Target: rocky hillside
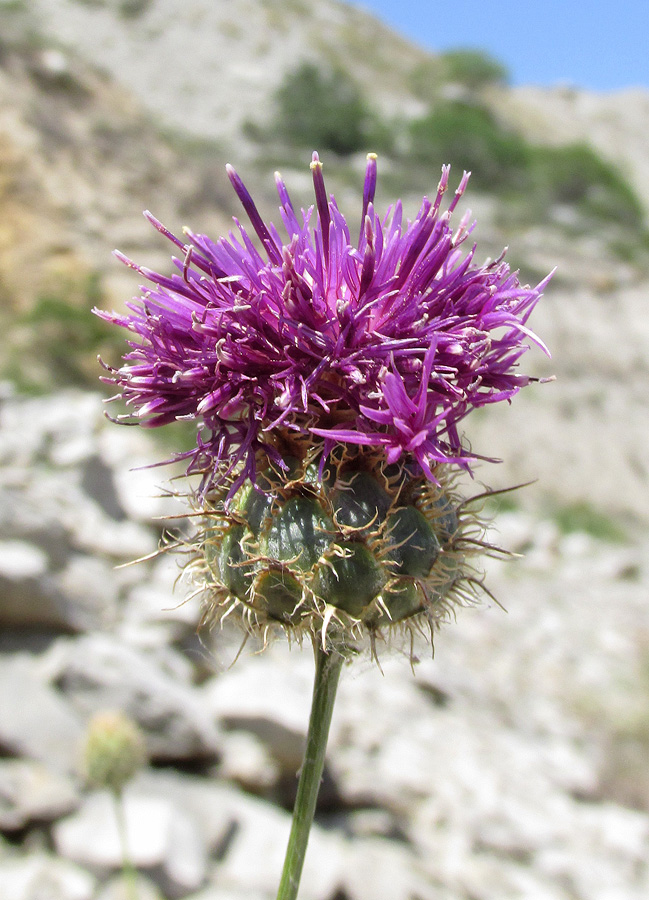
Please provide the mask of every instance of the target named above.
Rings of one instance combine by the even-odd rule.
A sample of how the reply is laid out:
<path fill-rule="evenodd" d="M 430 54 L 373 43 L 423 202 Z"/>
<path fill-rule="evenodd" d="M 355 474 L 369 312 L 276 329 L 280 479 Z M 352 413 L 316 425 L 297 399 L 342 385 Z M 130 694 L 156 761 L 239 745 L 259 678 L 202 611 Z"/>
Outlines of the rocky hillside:
<path fill-rule="evenodd" d="M 238 133 L 245 118 L 255 118 L 260 109 L 269 109 L 269 99 L 285 72 L 304 61 L 314 59 L 347 69 L 353 59 L 354 73 L 362 83 L 379 92 L 381 103 L 393 110 L 401 109 L 408 94 L 408 76 L 427 56 L 364 13 L 338 0 L 314 3 L 305 0 L 190 0 L 179 4 L 176 0 L 36 0 L 25 5 L 33 28 L 100 67 L 131 92 L 144 105 L 172 127 L 199 136 L 222 140 Z"/>
<path fill-rule="evenodd" d="M 601 153 L 624 171 L 649 209 L 649 157 L 644 136 L 649 128 L 649 91 L 636 89 L 601 94 L 569 88 L 543 88 L 526 86 L 495 93 L 493 98 L 502 114 L 508 121 L 519 124 L 529 136 L 542 142 L 558 145 L 571 141 L 587 141 L 593 144 Z"/>
<path fill-rule="evenodd" d="M 474 69 L 448 75 L 448 61 L 426 55 L 346 3 L 294 0 L 1 0 L 0 5 L 0 430 L 0 900 L 121 900 L 118 836 L 107 797 L 84 786 L 77 766 L 82 735 L 93 712 L 118 707 L 128 713 L 144 732 L 151 761 L 125 796 L 132 854 L 141 876 L 139 900 L 266 900 L 274 895 L 306 723 L 311 663 L 309 651 L 277 645 L 263 655 L 248 646 L 232 669 L 240 639 L 228 631 L 196 637 L 201 605 L 177 579 L 179 559 L 167 554 L 135 566 L 117 567 L 157 549 L 162 517 L 185 509 L 161 490 L 168 470 L 138 468 L 169 455 L 169 444 L 104 421 L 95 353 L 117 362 L 123 341 L 88 313 L 93 303 L 120 306 L 137 290 L 137 279 L 110 256 L 114 246 L 153 268 L 169 268 L 169 246 L 140 216 L 146 207 L 178 233 L 184 225 L 218 236 L 240 212 L 224 172 L 225 161 L 235 162 L 266 216 L 274 213 L 272 169 L 280 166 L 299 203 L 309 205 L 309 144 L 278 99 L 282 89 L 318 83 L 365 118 L 354 147 L 323 148 L 326 180 L 352 218 L 358 216 L 365 149 L 379 147 L 379 204 L 402 194 L 409 213 L 436 183 L 441 162 L 464 166 L 447 147 L 465 147 L 469 117 L 475 178 L 465 201 L 475 214 L 479 260 L 511 244 L 511 260 L 531 280 L 559 268 L 531 322 L 554 355 L 531 351 L 525 366 L 557 381 L 527 389 L 509 408 L 473 415 L 468 440 L 504 463 L 480 468 L 475 478 L 498 486 L 538 479 L 494 511 L 494 539 L 525 559 L 488 566 L 488 585 L 509 612 L 490 606 L 464 610 L 439 635 L 434 661 L 422 646 L 414 678 L 405 654 L 382 653 L 383 674 L 366 661 L 344 673 L 318 818 L 304 875 L 303 900 L 528 900 L 641 900 L 649 891 L 649 636 L 646 602 L 649 584 L 649 416 L 649 270 L 646 225 L 649 206 L 648 93 L 601 96 L 563 89 L 509 88 L 496 77 L 476 82 Z M 441 121 L 456 144 L 435 144 Z"/>
<path fill-rule="evenodd" d="M 429 86 L 437 74 L 434 57 L 391 31 L 356 6 L 336 0 L 289 0 L 189 0 L 180 4 L 174 0 L 29 0 L 4 0 L 6 28 L 27 35 L 36 45 L 52 47 L 97 66 L 167 127 L 187 135 L 227 144 L 236 139 L 239 160 L 247 152 L 241 129 L 246 121 L 268 122 L 276 111 L 272 97 L 286 75 L 305 61 L 349 72 L 382 114 L 402 122 L 424 110 Z M 561 87 L 550 89 L 524 87 L 486 90 L 483 95 L 487 104 L 502 118 L 535 139 L 552 145 L 587 140 L 623 169 L 644 201 L 649 205 L 649 175 L 644 137 L 649 126 L 649 99 L 646 92 L 636 90 L 603 95 Z"/>
<path fill-rule="evenodd" d="M 86 314 L 94 303 L 122 305 L 138 286 L 109 253 L 115 246 L 152 267 L 167 267 L 168 247 L 139 215 L 146 206 L 178 232 L 185 223 L 214 235 L 222 232 L 237 206 L 222 168 L 228 157 L 236 162 L 267 215 L 274 209 L 272 169 L 279 165 L 301 204 L 310 204 L 309 147 L 285 146 L 255 113 L 273 109 L 273 93 L 301 54 L 286 53 L 286 46 L 298 46 L 320 65 L 346 61 L 385 125 L 395 114 L 393 98 L 401 96 L 402 135 L 409 134 L 403 117 L 417 117 L 431 100 L 461 117 L 464 107 L 447 98 L 459 95 L 479 109 L 488 152 L 497 151 L 505 138 L 510 154 L 539 156 L 539 147 L 592 137 L 604 156 L 618 159 L 641 198 L 647 194 L 646 95 L 599 97 L 574 92 L 510 89 L 492 83 L 474 88 L 437 80 L 436 63 L 345 4 L 288 4 L 253 2 L 172 4 L 166 0 L 136 4 L 74 0 L 3 3 L 0 67 L 0 200 L 3 214 L 0 229 L 0 316 L 13 338 L 0 352 L 4 372 L 26 388 L 95 380 L 97 351 L 118 360 L 117 337 Z M 479 222 L 476 238 L 483 258 L 511 245 L 511 259 L 532 279 L 559 268 L 551 289 L 537 314 L 536 326 L 553 350 L 553 362 L 532 358 L 540 374 L 557 374 L 557 384 L 536 390 L 514 407 L 518 444 L 513 454 L 496 416 L 477 423 L 490 452 L 509 461 L 488 478 L 500 482 L 541 477 L 537 499 L 590 505 L 629 522 L 648 520 L 649 482 L 640 448 L 645 442 L 647 261 L 641 216 L 603 163 L 579 149 L 574 156 L 541 158 L 543 175 L 522 169 L 516 176 L 529 186 L 517 195 L 487 193 L 479 179 L 466 197 Z M 380 202 L 386 206 L 400 192 L 409 211 L 435 183 L 443 157 L 415 157 L 396 142 L 380 155 Z M 351 216 L 356 216 L 364 154 L 324 153 L 327 181 Z M 557 184 L 546 197 L 536 185 L 548 169 L 593 169 L 576 206 Z M 256 137 L 240 135 L 242 120 L 256 122 Z M 607 216 L 608 204 L 621 203 L 618 218 Z M 169 59 L 174 59 L 174 78 L 163 77 Z M 499 120 L 484 119 L 489 108 L 498 109 Z M 497 131 L 504 121 L 521 132 Z M 383 47 L 395 56 L 386 67 Z M 366 41 L 363 54 L 353 42 Z"/>
<path fill-rule="evenodd" d="M 16 18 L 24 16 L 30 32 L 46 43 L 65 48 L 102 69 L 169 127 L 204 138 L 225 142 L 240 137 L 243 122 L 273 116 L 272 96 L 287 72 L 306 61 L 350 71 L 361 87 L 371 93 L 373 102 L 387 115 L 413 116 L 423 108 L 421 77 L 432 57 L 353 5 L 335 0 L 314 3 L 307 0 L 189 0 L 180 4 L 173 0 L 15 0 L 3 5 L 13 8 Z M 489 102 L 505 118 L 541 140 L 554 143 L 588 139 L 625 169 L 645 201 L 649 203 L 649 184 L 644 136 L 649 123 L 649 98 L 639 90 L 604 96 L 565 88 L 547 89 L 518 88 L 492 92 Z"/>

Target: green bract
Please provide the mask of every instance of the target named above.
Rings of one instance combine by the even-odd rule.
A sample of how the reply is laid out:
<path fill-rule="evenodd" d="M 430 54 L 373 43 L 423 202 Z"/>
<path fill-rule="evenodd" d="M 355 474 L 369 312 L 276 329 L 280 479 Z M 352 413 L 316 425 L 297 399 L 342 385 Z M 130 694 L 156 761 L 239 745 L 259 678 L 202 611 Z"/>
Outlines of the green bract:
<path fill-rule="evenodd" d="M 398 465 L 387 465 L 373 452 L 352 452 L 332 454 L 320 474 L 318 463 L 285 454 L 284 466 L 267 467 L 257 478 L 257 487 L 247 481 L 226 505 L 224 496 L 211 496 L 200 559 L 209 598 L 209 619 L 219 619 L 236 609 L 247 627 L 259 631 L 276 624 L 295 634 L 326 635 L 333 621 L 337 635 L 359 638 L 364 631 L 374 635 L 395 624 L 436 623 L 467 579 L 465 536 L 475 520 L 462 511 L 440 468 L 438 486 Z"/>

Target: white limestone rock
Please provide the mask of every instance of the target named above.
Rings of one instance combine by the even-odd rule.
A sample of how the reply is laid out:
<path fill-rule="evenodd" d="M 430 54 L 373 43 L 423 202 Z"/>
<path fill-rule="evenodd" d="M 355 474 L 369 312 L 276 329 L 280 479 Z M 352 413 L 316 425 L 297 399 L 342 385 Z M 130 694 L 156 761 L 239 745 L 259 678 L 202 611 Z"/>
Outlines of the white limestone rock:
<path fill-rule="evenodd" d="M 308 723 L 312 689 L 313 667 L 312 654 L 306 649 L 295 648 L 293 653 L 287 654 L 284 646 L 278 644 L 268 648 L 266 652 L 253 657 L 246 657 L 230 669 L 209 680 L 203 688 L 203 702 L 225 729 L 245 731 L 254 734 L 267 748 L 270 754 L 284 772 L 296 773 L 301 763 Z"/>
<path fill-rule="evenodd" d="M 96 882 L 92 875 L 72 863 L 40 852 L 26 856 L 11 856 L 0 859 L 0 900 L 93 900 Z"/>
<path fill-rule="evenodd" d="M 133 893 L 121 873 L 111 879 L 104 885 L 96 896 L 96 900 L 133 900 Z M 159 889 L 149 878 L 138 873 L 135 886 L 135 895 L 138 900 L 165 900 Z"/>
<path fill-rule="evenodd" d="M 53 772 L 44 765 L 30 760 L 8 759 L 0 759 L 0 831 L 17 831 L 35 822 L 49 822 L 69 813 L 76 807 L 79 801 L 77 789 L 70 779 Z"/>
<path fill-rule="evenodd" d="M 131 859 L 136 867 L 147 872 L 165 894 L 178 898 L 200 887 L 205 879 L 207 863 L 207 852 L 200 831 L 192 817 L 168 799 L 160 796 L 136 794 L 126 789 L 123 800 L 127 842 Z M 103 873 L 120 868 L 122 861 L 122 852 L 114 799 L 110 794 L 103 792 L 88 795 L 79 811 L 57 823 L 53 830 L 54 844 L 59 854 L 98 873 Z"/>
<path fill-rule="evenodd" d="M 408 846 L 401 843 L 380 838 L 365 838 L 351 842 L 347 849 L 340 885 L 341 892 L 351 900 L 375 900 L 379 897 L 389 896 L 390 900 L 410 900 L 415 897 L 425 900 L 436 900 L 440 896 L 438 888 L 422 869 L 421 864 Z"/>
<path fill-rule="evenodd" d="M 290 814 L 265 803 L 241 795 L 234 810 L 237 826 L 224 859 L 214 869 L 214 881 L 226 890 L 233 889 L 247 896 L 274 897 L 279 884 L 290 827 Z M 340 886 L 344 861 L 345 841 L 339 834 L 326 832 L 316 824 L 312 828 L 301 881 L 300 894 L 301 900 L 330 900 Z"/>
<path fill-rule="evenodd" d="M 14 754 L 41 761 L 54 771 L 67 773 L 76 772 L 83 730 L 81 720 L 64 697 L 37 674 L 36 661 L 27 654 L 14 654 L 0 658 L 0 747 Z"/>
<path fill-rule="evenodd" d="M 138 651 L 112 636 L 92 634 L 73 639 L 61 639 L 52 647 L 45 662 L 51 680 L 84 719 L 104 709 L 120 709 L 136 721 L 144 731 L 150 756 L 169 760 L 216 758 L 219 748 L 219 733 L 210 712 L 201 701 L 200 692 L 191 685 L 191 665 L 176 652 L 166 648 L 157 655 Z"/>

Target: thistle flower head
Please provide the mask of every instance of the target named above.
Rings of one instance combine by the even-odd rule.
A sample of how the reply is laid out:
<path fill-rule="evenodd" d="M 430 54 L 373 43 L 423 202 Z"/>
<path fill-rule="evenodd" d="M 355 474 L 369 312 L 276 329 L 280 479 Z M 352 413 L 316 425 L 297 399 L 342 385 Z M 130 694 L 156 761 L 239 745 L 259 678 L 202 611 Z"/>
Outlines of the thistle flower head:
<path fill-rule="evenodd" d="M 526 323 L 548 279 L 535 287 L 522 286 L 502 258 L 480 266 L 474 262 L 475 247 L 466 245 L 474 226 L 465 215 L 454 231 L 450 219 L 469 180 L 466 172 L 447 208 L 442 207 L 451 167 L 445 166 L 433 201 L 425 198 L 415 219 L 404 223 L 400 201 L 380 217 L 374 206 L 377 171 L 376 155 L 368 155 L 360 220 L 353 233 L 332 197 L 327 197 L 320 160 L 314 152 L 311 165 L 316 204 L 298 215 L 279 174 L 276 181 L 285 236 L 264 222 L 244 184 L 231 166 L 226 169 L 258 240 L 235 218 L 236 231 L 217 241 L 190 231 L 180 241 L 149 213 L 146 218 L 178 247 L 177 273 L 166 277 L 116 254 L 149 282 L 126 315 L 97 311 L 103 318 L 127 328 L 134 336 L 123 366 L 108 375 L 141 426 L 160 426 L 177 419 L 197 421 L 197 444 L 188 454 L 189 470 L 203 473 L 203 492 L 233 471 L 232 494 L 247 479 L 255 480 L 259 450 L 282 467 L 273 436 L 280 430 L 322 441 L 325 458 L 338 443 L 381 449 L 389 463 L 402 458 L 433 482 L 437 464 L 469 465 L 472 454 L 462 446 L 458 425 L 472 409 L 510 398 L 532 379 L 517 372 L 518 360 L 535 338 Z"/>
<path fill-rule="evenodd" d="M 480 579 L 469 560 L 484 548 L 480 523 L 455 492 L 455 472 L 469 467 L 473 455 L 462 444 L 458 425 L 471 410 L 510 398 L 532 379 L 517 372 L 518 360 L 535 338 L 526 325 L 545 284 L 522 286 L 503 259 L 476 265 L 468 214 L 454 231 L 450 221 L 469 179 L 466 172 L 448 206 L 443 206 L 450 170 L 445 166 L 433 201 L 425 198 L 414 221 L 404 222 L 399 201 L 380 217 L 374 206 L 377 171 L 376 156 L 368 156 L 360 220 L 353 235 L 334 198 L 326 195 L 320 159 L 315 153 L 311 164 L 316 206 L 298 215 L 279 174 L 276 179 L 285 236 L 263 220 L 239 176 L 230 166 L 227 173 L 250 221 L 254 235 L 235 219 L 236 231 L 216 242 L 190 231 L 183 242 L 147 213 L 151 223 L 177 246 L 176 274 L 166 277 L 120 257 L 150 282 L 125 315 L 98 313 L 134 335 L 123 366 L 109 374 L 140 425 L 159 426 L 180 418 L 197 422 L 197 445 L 187 453 L 188 471 L 202 473 L 197 502 L 204 521 L 194 544 L 192 569 L 209 596 L 207 618 L 222 619 L 236 609 L 247 629 L 264 633 L 275 624 L 298 636 L 308 633 L 327 648 L 345 648 L 368 632 L 372 641 L 390 627 L 426 621 L 433 628 L 454 601 L 471 598 Z"/>

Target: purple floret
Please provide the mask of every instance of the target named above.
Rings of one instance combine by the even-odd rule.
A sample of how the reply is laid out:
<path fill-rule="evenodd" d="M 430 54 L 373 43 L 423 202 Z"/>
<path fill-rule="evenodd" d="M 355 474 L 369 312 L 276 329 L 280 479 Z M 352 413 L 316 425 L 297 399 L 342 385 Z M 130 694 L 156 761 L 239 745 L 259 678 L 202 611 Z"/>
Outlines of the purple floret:
<path fill-rule="evenodd" d="M 298 217 L 280 175 L 276 174 L 281 217 L 288 236 L 283 240 L 273 224 L 265 224 L 240 178 L 229 165 L 226 171 L 260 242 L 256 244 L 236 218 L 237 233 L 216 241 L 188 231 L 188 243 L 176 238 L 147 211 L 147 219 L 179 248 L 181 256 L 173 259 L 179 273 L 167 277 L 137 265 L 118 252 L 119 258 L 153 284 L 129 305 L 130 314 L 95 312 L 134 334 L 123 366 L 108 377 L 142 425 L 153 427 L 181 419 L 197 421 L 197 446 L 187 453 L 191 470 L 204 473 L 203 489 L 234 471 L 237 485 L 255 474 L 255 456 L 261 447 L 280 462 L 271 434 L 278 429 L 313 435 L 322 440 L 327 453 L 338 442 L 382 448 L 391 463 L 405 453 L 433 481 L 436 464 L 450 462 L 466 467 L 473 456 L 462 445 L 457 424 L 474 408 L 509 399 L 533 378 L 514 372 L 530 340 L 544 347 L 525 325 L 550 276 L 534 288 L 521 285 L 502 258 L 479 267 L 474 262 L 475 246 L 465 251 L 463 245 L 473 229 L 465 216 L 454 233 L 449 220 L 469 180 L 466 172 L 446 212 L 441 208 L 451 169 L 445 165 L 434 201 L 424 198 L 416 220 L 403 224 L 400 200 L 380 219 L 375 210 L 376 156 L 368 156 L 359 239 L 354 241 L 333 197 L 327 198 L 320 161 L 315 153 L 311 165 L 317 204 Z"/>

